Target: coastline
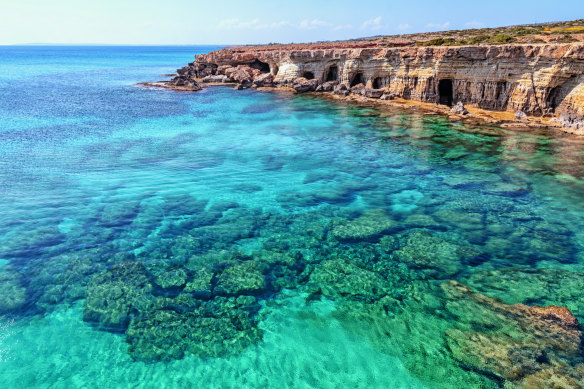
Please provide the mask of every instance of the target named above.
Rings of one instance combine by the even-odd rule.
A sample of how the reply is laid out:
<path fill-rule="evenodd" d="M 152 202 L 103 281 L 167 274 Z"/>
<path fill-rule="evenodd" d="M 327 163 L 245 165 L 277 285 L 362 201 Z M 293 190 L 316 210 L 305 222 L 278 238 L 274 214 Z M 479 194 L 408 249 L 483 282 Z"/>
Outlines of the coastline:
<path fill-rule="evenodd" d="M 354 94 L 341 95 L 330 92 L 306 92 L 306 94 L 332 100 L 339 101 L 372 105 L 380 109 L 391 107 L 431 114 L 439 114 L 447 116 L 450 121 L 474 124 L 490 124 L 517 131 L 529 131 L 539 129 L 553 130 L 565 135 L 584 139 L 584 134 L 573 131 L 569 128 L 565 128 L 558 122 L 553 121 L 548 117 L 529 116 L 524 119 L 517 119 L 512 112 L 504 111 L 492 111 L 470 106 L 464 106 L 469 113 L 463 114 L 452 113 L 452 108 L 447 106 L 396 97 L 391 100 L 382 100 Z M 138 83 L 139 87 L 158 89 L 165 89 L 183 93 L 192 93 L 204 90 L 209 87 L 229 87 L 237 89 L 239 84 L 235 82 L 222 83 L 216 82 L 202 83 L 202 77 L 194 80 L 200 85 L 202 89 L 196 89 L 174 85 L 167 81 L 146 82 Z M 259 91 L 274 93 L 300 94 L 295 89 L 289 86 L 274 85 L 276 86 L 249 87 Z"/>

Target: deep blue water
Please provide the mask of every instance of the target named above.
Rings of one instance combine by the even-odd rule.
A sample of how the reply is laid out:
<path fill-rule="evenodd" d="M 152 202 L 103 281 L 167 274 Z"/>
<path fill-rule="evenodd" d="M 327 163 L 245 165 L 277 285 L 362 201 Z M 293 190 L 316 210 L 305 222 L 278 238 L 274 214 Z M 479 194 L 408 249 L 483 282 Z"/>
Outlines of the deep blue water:
<path fill-rule="evenodd" d="M 136 83 L 160 80 L 211 47 L 0 47 L 0 381 L 3 387 L 144 387 L 275 388 L 500 387 L 506 379 L 522 386 L 541 371 L 573 378 L 582 354 L 561 343 L 549 346 L 546 330 L 532 328 L 506 304 L 560 305 L 584 319 L 584 273 L 583 140 L 559 133 L 516 132 L 491 126 L 450 123 L 446 117 L 328 101 L 317 97 L 215 87 L 193 94 L 138 87 Z M 452 280 L 469 286 L 472 290 L 502 300 L 504 309 L 489 301 L 453 298 Z M 498 366 L 472 353 L 495 349 L 495 357 L 523 370 L 506 376 Z M 546 359 L 526 350 L 546 350 Z"/>

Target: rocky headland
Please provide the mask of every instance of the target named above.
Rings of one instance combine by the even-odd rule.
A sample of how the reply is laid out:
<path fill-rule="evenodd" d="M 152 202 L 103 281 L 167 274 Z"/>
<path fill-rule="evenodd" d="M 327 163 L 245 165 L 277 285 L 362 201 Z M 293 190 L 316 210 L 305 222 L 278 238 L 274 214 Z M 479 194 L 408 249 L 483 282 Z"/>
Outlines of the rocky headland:
<path fill-rule="evenodd" d="M 584 134 L 584 39 L 580 33 L 558 37 L 553 34 L 554 28 L 533 27 L 538 34 L 501 33 L 487 38 L 475 32 L 451 32 L 439 34 L 419 34 L 410 36 L 369 38 L 351 41 L 230 47 L 202 55 L 197 55 L 195 61 L 180 69 L 171 81 L 156 84 L 180 90 L 200 90 L 205 85 L 234 83 L 238 89 L 257 87 L 289 88 L 297 93 L 313 92 L 345 97 L 400 102 L 404 104 L 430 104 L 453 115 L 490 118 L 499 123 L 556 127 L 572 133 Z M 565 27 L 562 31 L 582 32 L 576 27 Z"/>

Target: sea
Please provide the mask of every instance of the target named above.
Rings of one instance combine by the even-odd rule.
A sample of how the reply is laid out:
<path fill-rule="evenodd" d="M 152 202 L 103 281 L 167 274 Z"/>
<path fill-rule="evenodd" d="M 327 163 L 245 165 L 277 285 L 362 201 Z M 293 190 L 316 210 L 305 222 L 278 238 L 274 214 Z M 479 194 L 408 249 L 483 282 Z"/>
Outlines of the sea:
<path fill-rule="evenodd" d="M 199 54 L 221 48 L 208 46 L 0 46 L 0 388 L 499 388 L 509 384 L 546 386 L 552 378 L 570 388 L 584 369 L 578 326 L 565 326 L 554 316 L 538 314 L 533 307 L 565 306 L 576 319 L 584 320 L 584 139 L 553 130 L 513 130 L 478 122 L 456 122 L 443 115 L 305 95 L 216 86 L 192 93 L 144 87 L 138 83 L 164 80 Z"/>

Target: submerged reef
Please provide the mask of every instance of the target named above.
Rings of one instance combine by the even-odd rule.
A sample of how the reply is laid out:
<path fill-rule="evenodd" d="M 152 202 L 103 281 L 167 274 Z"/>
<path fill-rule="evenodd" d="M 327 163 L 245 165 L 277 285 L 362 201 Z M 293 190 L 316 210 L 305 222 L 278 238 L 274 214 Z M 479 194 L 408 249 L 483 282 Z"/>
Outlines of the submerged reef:
<path fill-rule="evenodd" d="M 400 114 L 388 118 L 368 107 L 343 106 L 342 115 L 324 116 L 313 107 L 324 102 L 311 96 L 294 96 L 287 107 L 294 122 L 312 114 L 316 123 L 308 132 L 274 119 L 275 134 L 265 128 L 250 144 L 232 137 L 249 129 L 238 124 L 222 145 L 211 142 L 212 152 L 185 153 L 186 161 L 177 160 L 172 172 L 188 167 L 184 181 L 199 179 L 193 186 L 160 184 L 161 189 L 125 187 L 123 183 L 91 196 L 86 205 L 77 205 L 75 217 L 44 215 L 36 225 L 14 222 L 0 238 L 0 314 L 16 321 L 74 311 L 90 339 L 98 330 L 105 340 L 113 333 L 126 360 L 155 365 L 184 358 L 186 363 L 229 362 L 236 357 L 246 358 L 273 342 L 274 328 L 266 324 L 284 314 L 290 295 L 308 317 L 323 306 L 322 316 L 305 325 L 318 326 L 323 319 L 359 344 L 398 361 L 416 380 L 431 387 L 450 388 L 482 387 L 571 388 L 581 386 L 583 357 L 581 321 L 584 317 L 582 215 L 571 208 L 582 197 L 577 187 L 558 184 L 567 171 L 582 174 L 580 149 L 574 152 L 569 163 L 549 157 L 554 140 L 538 135 L 517 137 L 492 128 L 454 128 L 442 118 Z M 248 100 L 236 107 L 262 124 L 277 108 L 272 94 L 248 93 L 270 99 L 251 107 Z M 163 142 L 162 164 L 182 142 L 202 143 L 198 137 L 183 135 Z M 280 136 L 287 146 L 257 154 Z M 149 153 L 155 142 L 149 140 L 140 155 Z M 550 178 L 555 168 L 562 171 L 561 177 Z M 326 342 L 336 340 L 322 330 Z M 569 142 L 557 155 L 574 146 Z M 214 149 L 224 147 L 224 155 Z"/>

